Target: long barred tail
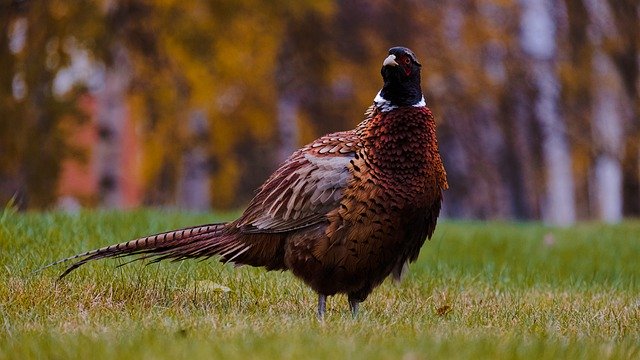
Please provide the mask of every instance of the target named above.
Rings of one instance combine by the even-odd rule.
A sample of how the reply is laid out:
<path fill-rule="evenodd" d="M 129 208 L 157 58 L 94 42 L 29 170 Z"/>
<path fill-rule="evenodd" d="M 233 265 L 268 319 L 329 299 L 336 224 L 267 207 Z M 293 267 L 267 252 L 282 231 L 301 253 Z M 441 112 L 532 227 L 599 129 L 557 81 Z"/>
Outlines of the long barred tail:
<path fill-rule="evenodd" d="M 63 278 L 72 271 L 90 261 L 106 258 L 114 258 L 139 255 L 135 260 L 153 258 L 153 262 L 167 259 L 180 260 L 189 258 L 208 257 L 219 254 L 222 260 L 229 262 L 249 249 L 250 245 L 239 242 L 232 236 L 225 236 L 223 233 L 226 223 L 219 223 L 192 227 L 161 233 L 93 250 L 60 260 L 45 266 L 36 271 L 40 271 L 68 261 L 77 260 L 62 273 L 59 278 Z"/>

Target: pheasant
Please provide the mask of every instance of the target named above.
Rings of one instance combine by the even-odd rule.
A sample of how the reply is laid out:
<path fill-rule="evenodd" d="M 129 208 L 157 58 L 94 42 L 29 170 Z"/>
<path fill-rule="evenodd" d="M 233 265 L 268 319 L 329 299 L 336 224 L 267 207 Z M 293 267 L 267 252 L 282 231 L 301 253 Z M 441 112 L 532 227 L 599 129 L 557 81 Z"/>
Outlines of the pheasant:
<path fill-rule="evenodd" d="M 355 317 L 360 303 L 389 275 L 399 280 L 408 263 L 415 261 L 425 240 L 432 237 L 441 208 L 442 192 L 448 188 L 446 173 L 439 153 L 434 118 L 424 99 L 421 89 L 421 65 L 412 51 L 403 47 L 392 47 L 384 60 L 381 72 L 384 84 L 365 114 L 365 118 L 355 129 L 326 135 L 294 152 L 268 179 L 259 189 L 242 215 L 235 221 L 197 226 L 157 234 L 93 250 L 58 261 L 49 266 L 72 260 L 76 261 L 61 274 L 61 278 L 91 260 L 136 255 L 136 260 L 149 258 L 155 261 L 217 257 L 220 261 L 266 268 L 270 270 L 290 270 L 318 294 L 317 317 L 324 318 L 327 296 L 346 293 L 351 312 Z"/>

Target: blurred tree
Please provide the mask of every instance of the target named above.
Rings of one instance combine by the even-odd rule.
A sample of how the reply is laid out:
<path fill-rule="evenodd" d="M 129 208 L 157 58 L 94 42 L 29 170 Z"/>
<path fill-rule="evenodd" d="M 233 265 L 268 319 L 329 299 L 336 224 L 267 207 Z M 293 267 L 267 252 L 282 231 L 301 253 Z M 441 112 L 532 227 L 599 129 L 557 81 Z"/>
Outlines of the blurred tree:
<path fill-rule="evenodd" d="M 616 42 L 619 36 L 611 9 L 605 1 L 585 0 L 585 4 L 590 16 L 591 22 L 589 29 L 594 49 L 592 61 L 593 84 L 592 125 L 594 151 L 595 155 L 594 174 L 594 195 L 597 216 L 601 219 L 608 222 L 619 222 L 622 218 L 623 199 L 622 184 L 622 159 L 624 147 L 623 135 L 624 121 L 623 109 L 626 107 L 623 103 L 626 98 L 621 77 L 616 69 L 612 58 L 606 53 L 604 41 Z"/>
<path fill-rule="evenodd" d="M 105 69 L 102 87 L 95 93 L 98 100 L 98 142 L 96 150 L 98 185 L 101 206 L 109 208 L 122 208 L 124 204 L 124 193 L 122 184 L 123 180 L 124 157 L 135 155 L 124 153 L 123 141 L 125 128 L 125 123 L 128 119 L 126 97 L 131 76 L 127 50 L 120 43 L 110 45 L 111 62 Z"/>
<path fill-rule="evenodd" d="M 58 72 L 70 64 L 70 49 L 68 39 L 82 36 L 82 29 L 95 12 L 84 1 L 70 7 L 66 1 L 53 0 L 48 2 L 24 1 L 2 1 L 0 8 L 0 100 L 0 203 L 5 203 L 14 195 L 20 208 L 32 207 L 37 208 L 47 207 L 56 201 L 55 191 L 62 161 L 70 157 L 79 157 L 83 154 L 71 145 L 70 134 L 86 116 L 78 109 L 77 97 L 85 91 L 81 88 L 73 88 L 66 94 L 56 93 L 54 87 Z"/>
<path fill-rule="evenodd" d="M 547 222 L 557 225 L 570 225 L 576 221 L 574 182 L 570 145 L 566 136 L 566 127 L 559 110 L 560 93 L 561 85 L 557 77 L 555 68 L 557 55 L 556 34 L 556 23 L 558 18 L 554 12 L 558 7 L 558 3 L 552 0 L 521 0 L 522 10 L 521 45 L 525 53 L 530 57 L 531 69 L 537 92 L 537 98 L 535 102 L 535 116 L 542 129 L 542 151 L 546 174 L 546 196 L 543 208 L 543 217 Z"/>
<path fill-rule="evenodd" d="M 638 154 L 633 144 L 637 143 L 638 105 L 638 39 L 640 35 L 638 14 L 633 12 L 637 5 L 635 1 L 618 1 L 566 0 L 569 23 L 569 35 L 564 49 L 570 62 L 564 67 L 565 115 L 575 124 L 570 128 L 577 151 L 574 155 L 581 175 L 575 182 L 583 194 L 580 201 L 585 204 L 583 216 L 595 217 L 612 222 L 619 221 L 624 213 L 633 214 L 639 212 L 638 175 Z"/>
<path fill-rule="evenodd" d="M 182 208 L 193 210 L 202 211 L 209 210 L 211 205 L 208 156 L 207 141 L 209 136 L 208 125 L 206 114 L 202 111 L 194 110 L 189 116 L 188 127 L 188 140 L 191 145 L 185 152 L 182 161 L 182 167 L 178 190 L 178 205 Z"/>
<path fill-rule="evenodd" d="M 277 105 L 277 116 L 278 142 L 277 161 L 282 162 L 301 145 L 299 123 L 302 119 L 302 104 L 311 104 L 325 99 L 328 95 L 323 91 L 326 87 L 328 69 L 333 54 L 330 49 L 327 34 L 328 12 L 311 11 L 301 12 L 292 12 L 283 16 L 284 30 L 278 48 L 277 61 L 275 71 L 275 77 L 278 96 Z M 315 115 L 320 118 L 327 113 L 320 112 Z"/>

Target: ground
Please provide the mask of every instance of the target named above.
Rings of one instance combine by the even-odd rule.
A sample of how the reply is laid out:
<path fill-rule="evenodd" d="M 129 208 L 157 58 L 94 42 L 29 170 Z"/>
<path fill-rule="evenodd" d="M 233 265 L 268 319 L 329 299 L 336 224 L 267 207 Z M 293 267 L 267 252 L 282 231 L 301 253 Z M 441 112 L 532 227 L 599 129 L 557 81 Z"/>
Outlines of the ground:
<path fill-rule="evenodd" d="M 316 295 L 290 274 L 221 264 L 213 260 L 147 265 L 139 262 L 116 268 L 124 260 L 107 260 L 88 264 L 61 281 L 56 281 L 64 265 L 32 273 L 47 262 L 93 248 L 177 227 L 231 218 L 227 215 L 150 211 L 19 214 L 7 209 L 0 216 L 0 359 L 59 358 L 147 358 L 152 359 L 239 358 L 486 359 L 627 359 L 640 357 L 640 221 L 628 221 L 620 225 L 583 224 L 565 230 L 528 223 L 494 223 L 442 221 L 432 240 L 426 243 L 419 258 L 400 285 L 388 280 L 363 303 L 358 318 L 352 319 L 344 296 L 330 297 L 324 323 L 315 318 Z"/>

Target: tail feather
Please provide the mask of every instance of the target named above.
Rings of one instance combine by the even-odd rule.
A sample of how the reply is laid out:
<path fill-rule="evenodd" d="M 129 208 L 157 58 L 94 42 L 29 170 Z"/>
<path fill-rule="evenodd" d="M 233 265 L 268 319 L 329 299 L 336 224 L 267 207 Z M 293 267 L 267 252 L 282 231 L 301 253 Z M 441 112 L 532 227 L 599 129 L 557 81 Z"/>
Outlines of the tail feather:
<path fill-rule="evenodd" d="M 216 233 L 208 233 L 191 238 L 189 242 L 183 243 L 177 246 L 169 246 L 145 250 L 138 252 L 141 256 L 134 260 L 152 259 L 151 263 L 153 263 L 165 260 L 179 261 L 187 259 L 202 258 L 205 260 L 213 256 L 219 256 L 220 260 L 226 263 L 232 261 L 252 247 L 251 244 L 241 241 L 237 236 L 231 235 L 227 236 Z M 127 256 L 131 254 L 126 254 L 122 256 Z"/>
<path fill-rule="evenodd" d="M 222 260 L 229 261 L 226 257 L 230 255 L 235 257 L 251 247 L 236 241 L 235 237 L 225 237 L 221 234 L 225 227 L 226 223 L 218 223 L 191 227 L 165 232 L 120 243 L 78 254 L 49 264 L 37 270 L 37 272 L 56 265 L 70 261 L 77 260 L 60 275 L 59 280 L 89 261 L 107 258 L 117 258 L 135 255 L 141 255 L 131 261 L 153 258 L 153 262 L 169 259 L 178 260 L 199 257 L 210 257 L 214 255 L 222 255 Z"/>

